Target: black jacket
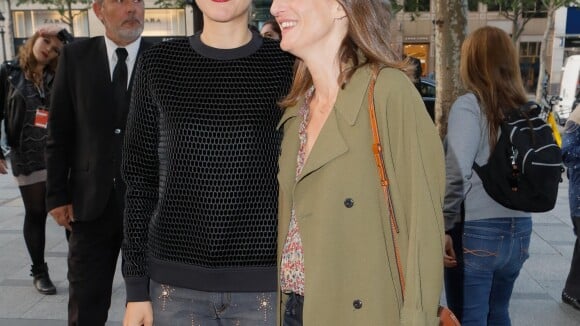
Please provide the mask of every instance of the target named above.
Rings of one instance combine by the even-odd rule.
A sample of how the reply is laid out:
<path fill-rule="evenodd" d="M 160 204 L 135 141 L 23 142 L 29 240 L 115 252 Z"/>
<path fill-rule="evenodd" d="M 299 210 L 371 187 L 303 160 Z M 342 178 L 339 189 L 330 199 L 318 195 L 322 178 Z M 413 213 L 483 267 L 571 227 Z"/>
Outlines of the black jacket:
<path fill-rule="evenodd" d="M 47 207 L 48 211 L 60 206 L 72 203 L 75 220 L 82 221 L 94 220 L 102 214 L 114 186 L 124 187 L 119 177 L 120 173 L 121 148 L 128 108 L 123 112 L 116 112 L 112 97 L 113 91 L 104 37 L 96 37 L 86 40 L 72 43 L 63 48 L 60 56 L 54 84 L 48 128 L 48 138 L 46 150 L 47 166 Z M 150 45 L 142 40 L 140 45 L 139 54 Z M 126 96 L 131 96 L 132 80 Z M 118 198 L 123 198 L 123 190 L 119 190 L 121 194 Z"/>
<path fill-rule="evenodd" d="M 22 72 L 16 61 L 8 61 L 0 66 L 0 96 L 2 96 L 0 102 L 0 120 L 4 120 L 8 146 L 14 147 L 18 146 L 20 130 L 22 129 L 24 114 L 26 107 L 24 99 L 25 83 L 26 81 Z"/>
<path fill-rule="evenodd" d="M 26 78 L 17 61 L 8 61 L 0 66 L 0 119 L 4 119 L 4 123 L 8 145 L 12 148 L 12 166 L 14 175 L 26 175 L 45 168 L 45 161 L 44 150 L 47 134 L 46 128 L 36 127 L 34 123 L 37 109 L 41 108 L 47 110 L 50 99 L 50 92 L 54 75 L 53 73 L 45 73 L 43 77 L 43 87 L 42 91 Z M 3 158 L 1 151 L 0 158 Z"/>

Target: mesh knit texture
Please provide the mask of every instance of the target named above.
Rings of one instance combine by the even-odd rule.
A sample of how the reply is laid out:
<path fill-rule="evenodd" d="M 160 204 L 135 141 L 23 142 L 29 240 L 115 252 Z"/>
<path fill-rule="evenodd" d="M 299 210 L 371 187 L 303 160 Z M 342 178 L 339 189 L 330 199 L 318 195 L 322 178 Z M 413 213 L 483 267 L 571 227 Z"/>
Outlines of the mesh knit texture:
<path fill-rule="evenodd" d="M 156 281 L 199 290 L 246 290 L 244 285 L 227 284 L 228 273 L 250 272 L 265 267 L 275 271 L 276 260 L 277 204 L 277 162 L 282 134 L 276 128 L 282 112 L 277 103 L 289 90 L 292 79 L 293 58 L 279 49 L 279 43 L 254 35 L 252 42 L 244 48 L 224 51 L 205 47 L 205 51 L 218 57 L 203 56 L 195 48 L 200 46 L 199 36 L 157 44 L 143 54 L 137 67 L 123 153 L 122 172 L 127 185 L 123 274 L 127 278 L 153 277 Z M 219 285 L 209 277 L 213 269 L 219 272 Z M 259 273 L 253 282 L 261 282 Z"/>

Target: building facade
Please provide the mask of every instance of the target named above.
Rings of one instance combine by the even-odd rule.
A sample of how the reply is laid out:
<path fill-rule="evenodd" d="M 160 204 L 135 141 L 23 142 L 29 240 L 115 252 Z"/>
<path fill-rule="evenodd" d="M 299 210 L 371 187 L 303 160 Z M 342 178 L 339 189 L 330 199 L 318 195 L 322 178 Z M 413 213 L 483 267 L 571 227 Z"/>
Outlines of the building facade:
<path fill-rule="evenodd" d="M 6 19 L 0 33 L 6 37 L 3 43 L 6 59 L 14 57 L 15 49 L 27 39 L 39 26 L 51 23 L 61 24 L 72 32 L 76 38 L 86 38 L 103 34 L 104 28 L 89 6 L 85 5 L 73 5 L 73 25 L 66 24 L 57 10 L 47 9 L 47 5 L 30 4 L 14 5 L 8 9 L 8 0 L 0 0 L 0 10 Z M 403 9 L 397 13 L 391 27 L 391 33 L 394 47 L 402 54 L 415 57 L 421 61 L 423 76 L 432 76 L 435 68 L 435 0 L 401 1 Z M 556 15 L 556 30 L 550 44 L 548 70 L 551 76 L 552 90 L 556 89 L 559 82 L 561 68 L 567 56 L 580 53 L 580 8 L 560 8 Z M 181 37 L 192 34 L 194 29 L 193 12 L 191 5 L 184 8 L 160 8 L 155 5 L 155 0 L 145 0 L 145 27 L 143 37 L 156 41 L 177 37 Z M 539 68 L 540 46 L 546 26 L 546 15 L 540 11 L 527 24 L 518 40 L 522 75 L 526 89 L 531 92 L 535 89 Z M 488 6 L 476 1 L 468 0 L 468 33 L 482 26 L 489 25 L 501 28 L 511 35 L 513 23 L 502 15 L 498 6 Z M 272 0 L 254 0 L 254 11 L 250 19 L 256 26 L 268 18 L 268 9 Z"/>
<path fill-rule="evenodd" d="M 8 60 L 14 57 L 18 47 L 40 27 L 47 24 L 58 24 L 69 30 L 78 39 L 87 38 L 104 34 L 104 27 L 94 13 L 90 5 L 73 4 L 72 17 L 72 24 L 67 23 L 67 17 L 63 17 L 57 10 L 49 8 L 45 5 L 33 4 L 12 5 L 10 9 L 6 0 L 0 0 L 0 10 L 5 18 L 2 28 L 5 32 L 3 44 L 7 56 L 2 60 Z M 193 33 L 193 16 L 191 7 L 179 8 L 160 8 L 155 5 L 155 0 L 145 0 L 145 23 L 143 37 L 155 41 L 160 41 L 171 38 L 189 35 Z"/>

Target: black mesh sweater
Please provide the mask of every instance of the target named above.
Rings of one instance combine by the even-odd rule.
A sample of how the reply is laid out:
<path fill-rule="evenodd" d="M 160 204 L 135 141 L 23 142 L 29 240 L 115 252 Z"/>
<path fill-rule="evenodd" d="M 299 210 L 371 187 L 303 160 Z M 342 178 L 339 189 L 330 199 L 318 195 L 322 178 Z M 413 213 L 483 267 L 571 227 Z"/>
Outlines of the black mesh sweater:
<path fill-rule="evenodd" d="M 208 47 L 201 43 L 199 33 L 187 39 L 164 42 L 152 47 L 142 55 L 137 67 L 123 153 L 122 173 L 127 185 L 123 255 L 124 260 L 123 271 L 127 288 L 127 301 L 148 301 L 148 280 L 152 279 L 160 283 L 202 291 L 217 292 L 259 292 L 276 290 L 277 164 L 281 134 L 275 129 L 282 112 L 276 104 L 288 91 L 291 84 L 293 58 L 279 49 L 279 44 L 255 34 L 247 45 L 234 49 L 222 50 Z"/>

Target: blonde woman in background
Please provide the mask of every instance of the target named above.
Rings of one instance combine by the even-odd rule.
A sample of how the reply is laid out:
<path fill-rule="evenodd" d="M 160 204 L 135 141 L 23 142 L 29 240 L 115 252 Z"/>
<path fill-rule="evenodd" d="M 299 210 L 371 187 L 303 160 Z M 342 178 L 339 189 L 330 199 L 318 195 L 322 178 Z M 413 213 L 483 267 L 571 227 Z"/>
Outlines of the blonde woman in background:
<path fill-rule="evenodd" d="M 47 214 L 45 204 L 46 182 L 45 148 L 47 135 L 46 123 L 47 123 L 52 84 L 58 59 L 61 49 L 72 37 L 66 30 L 58 26 L 51 25 L 39 28 L 20 48 L 17 60 L 5 62 L 0 69 L 0 120 L 4 119 L 6 129 L 7 143 L 11 148 L 11 168 L 18 185 L 24 203 L 25 213 L 23 230 L 25 242 L 32 262 L 31 274 L 35 288 L 40 293 L 50 295 L 56 293 L 56 289 L 48 274 L 48 267 L 45 261 L 45 233 Z M 0 151 L 0 174 L 6 174 L 8 169 L 2 151 Z"/>

